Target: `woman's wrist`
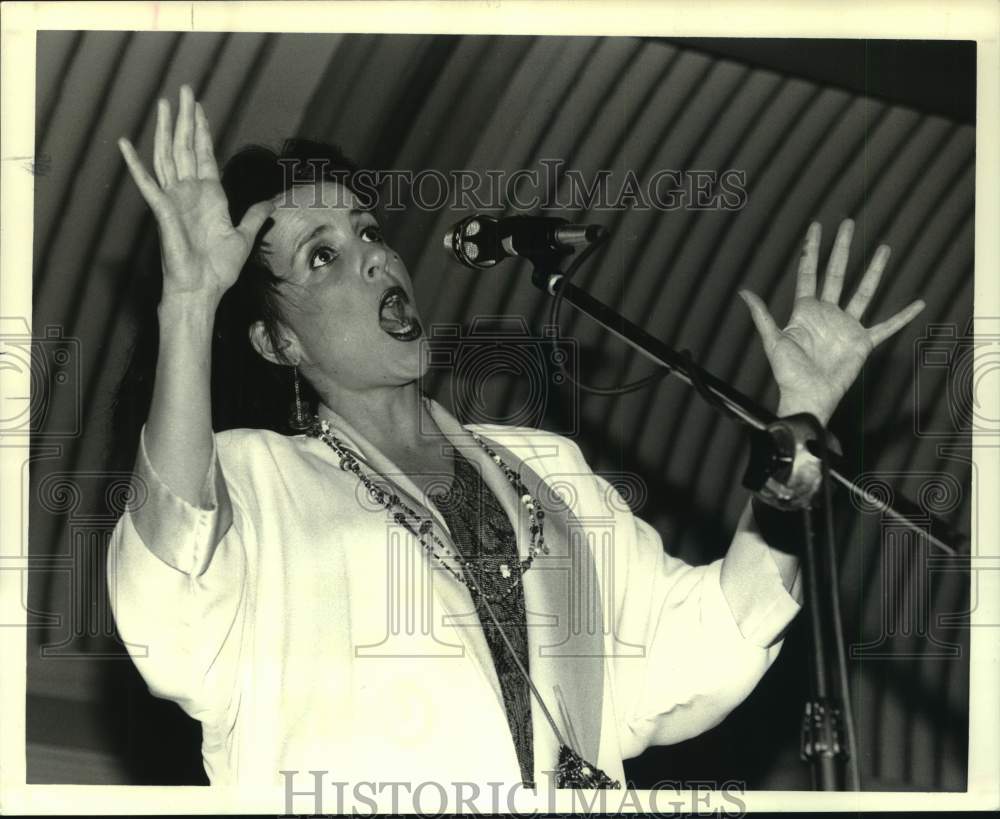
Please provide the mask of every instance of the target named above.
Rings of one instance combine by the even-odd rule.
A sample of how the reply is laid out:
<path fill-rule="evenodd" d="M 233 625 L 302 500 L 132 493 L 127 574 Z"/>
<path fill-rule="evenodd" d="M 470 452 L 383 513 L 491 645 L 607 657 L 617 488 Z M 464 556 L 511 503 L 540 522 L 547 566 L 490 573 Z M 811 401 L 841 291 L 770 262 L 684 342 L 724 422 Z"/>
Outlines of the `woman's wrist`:
<path fill-rule="evenodd" d="M 165 290 L 160 300 L 157 311 L 161 326 L 161 332 L 171 326 L 181 325 L 189 328 L 206 325 L 211 331 L 222 294 L 185 291 L 172 292 Z"/>
<path fill-rule="evenodd" d="M 209 298 L 175 294 L 163 297 L 158 307 L 160 363 L 157 367 L 174 365 L 186 368 L 194 366 L 207 368 L 210 364 L 216 313 L 218 302 Z"/>
<path fill-rule="evenodd" d="M 780 397 L 776 415 L 780 417 L 805 413 L 815 416 L 825 428 L 828 423 L 834 408 L 828 406 L 823 402 L 804 396 L 784 395 Z"/>
<path fill-rule="evenodd" d="M 800 556 L 805 535 L 803 525 L 803 512 L 799 510 L 784 510 L 771 506 L 756 496 L 752 496 L 751 504 L 753 516 L 758 530 L 769 547 L 789 555 Z"/>

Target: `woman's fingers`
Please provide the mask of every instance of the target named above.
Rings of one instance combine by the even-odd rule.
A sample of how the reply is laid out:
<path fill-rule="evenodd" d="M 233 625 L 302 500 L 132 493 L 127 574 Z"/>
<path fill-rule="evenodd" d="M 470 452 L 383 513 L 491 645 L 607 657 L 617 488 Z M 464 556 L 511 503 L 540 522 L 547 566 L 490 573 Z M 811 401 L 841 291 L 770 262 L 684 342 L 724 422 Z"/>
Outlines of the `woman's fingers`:
<path fill-rule="evenodd" d="M 247 239 L 248 243 L 252 244 L 264 223 L 275 209 L 275 203 L 269 200 L 256 203 L 250 207 L 244 215 L 238 227 L 239 232 L 243 234 Z"/>
<path fill-rule="evenodd" d="M 763 342 L 765 351 L 770 351 L 780 332 L 763 301 L 751 291 L 743 289 L 737 294 L 742 298 L 749 308 L 753 322 Z"/>
<path fill-rule="evenodd" d="M 118 140 L 118 145 L 133 179 L 138 187 L 141 194 L 154 213 L 159 217 L 163 208 L 163 195 L 161 189 L 145 168 L 137 153 L 129 140 L 124 137 Z"/>
<path fill-rule="evenodd" d="M 890 318 L 868 329 L 868 333 L 873 346 L 877 346 L 900 330 L 921 312 L 925 306 L 925 301 L 918 299 Z"/>
<path fill-rule="evenodd" d="M 218 179 L 219 175 L 212 144 L 212 139 L 208 120 L 200 103 L 195 103 L 195 119 L 194 144 L 198 177 L 202 179 Z"/>
<path fill-rule="evenodd" d="M 802 254 L 799 264 L 796 287 L 796 299 L 806 297 L 815 297 L 816 289 L 816 276 L 818 265 L 818 258 L 821 233 L 821 225 L 817 222 L 812 222 L 808 228 Z"/>
<path fill-rule="evenodd" d="M 165 188 L 176 182 L 177 176 L 172 153 L 171 118 L 170 103 L 165 99 L 160 99 L 157 108 L 157 119 L 154 143 L 153 162 L 155 171 L 161 187 Z"/>
<path fill-rule="evenodd" d="M 822 301 L 838 304 L 841 294 L 848 261 L 851 242 L 853 237 L 854 223 L 852 219 L 846 219 L 841 222 L 827 266 L 821 297 Z"/>
<path fill-rule="evenodd" d="M 869 305 L 878 287 L 892 249 L 884 244 L 878 247 L 869 266 L 850 301 L 845 309 L 848 314 L 859 321 Z"/>
<path fill-rule="evenodd" d="M 180 100 L 177 121 L 174 133 L 173 146 L 173 156 L 178 181 L 196 177 L 197 171 L 194 149 L 194 102 L 193 93 L 188 85 L 182 85 L 180 92 Z"/>

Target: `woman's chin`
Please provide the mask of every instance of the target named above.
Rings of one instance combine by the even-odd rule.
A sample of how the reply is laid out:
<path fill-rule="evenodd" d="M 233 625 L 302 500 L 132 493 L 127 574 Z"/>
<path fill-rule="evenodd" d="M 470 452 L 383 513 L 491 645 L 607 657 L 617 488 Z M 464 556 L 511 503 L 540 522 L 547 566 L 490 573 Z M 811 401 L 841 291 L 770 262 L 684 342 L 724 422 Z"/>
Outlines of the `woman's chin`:
<path fill-rule="evenodd" d="M 424 352 L 424 341 L 421 337 L 410 341 L 391 339 L 385 363 L 387 371 L 393 382 L 397 382 L 402 385 L 421 378 L 427 373 L 429 363 L 428 357 Z"/>

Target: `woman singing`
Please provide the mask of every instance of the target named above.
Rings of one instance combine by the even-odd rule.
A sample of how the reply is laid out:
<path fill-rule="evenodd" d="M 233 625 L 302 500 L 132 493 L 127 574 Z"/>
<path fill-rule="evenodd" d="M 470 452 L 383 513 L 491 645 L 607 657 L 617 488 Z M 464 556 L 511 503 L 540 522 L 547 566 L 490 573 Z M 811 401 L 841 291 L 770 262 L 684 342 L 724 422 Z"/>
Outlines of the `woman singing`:
<path fill-rule="evenodd" d="M 281 771 L 323 770 L 339 781 L 519 782 L 540 787 L 623 782 L 623 762 L 651 745 L 679 742 L 715 726 L 752 690 L 778 654 L 782 633 L 800 608 L 797 556 L 778 514 L 748 503 L 724 559 L 692 567 L 666 553 L 654 528 L 635 517 L 609 484 L 590 470 L 575 443 L 552 433 L 499 425 L 463 425 L 420 390 L 422 326 L 409 274 L 333 152 L 311 143 L 290 143 L 282 155 L 256 148 L 236 155 L 219 178 L 206 116 L 184 86 L 174 127 L 168 102 L 160 100 L 151 176 L 127 139 L 119 143 L 130 172 L 159 225 L 163 275 L 155 385 L 135 464 L 136 501 L 114 529 L 108 565 L 116 622 L 152 694 L 173 700 L 203 725 L 203 761 L 212 784 L 281 783 Z M 780 389 L 779 416 L 808 411 L 825 424 L 874 347 L 908 323 L 924 307 L 920 301 L 869 329 L 859 323 L 887 262 L 888 248 L 880 247 L 846 309 L 838 307 L 851 237 L 851 222 L 842 224 L 817 298 L 819 225 L 808 230 L 790 323 L 781 331 L 758 296 L 743 292 Z M 221 402 L 247 407 L 244 427 L 213 432 Z M 291 409 L 292 435 L 265 417 L 276 402 Z"/>

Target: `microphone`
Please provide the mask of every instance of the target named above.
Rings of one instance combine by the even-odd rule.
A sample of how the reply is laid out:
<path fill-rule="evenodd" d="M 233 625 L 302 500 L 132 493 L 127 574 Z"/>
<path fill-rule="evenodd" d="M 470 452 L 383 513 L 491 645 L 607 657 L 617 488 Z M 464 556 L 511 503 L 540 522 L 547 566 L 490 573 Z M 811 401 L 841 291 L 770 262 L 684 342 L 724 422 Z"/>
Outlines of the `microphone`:
<path fill-rule="evenodd" d="M 475 269 L 486 269 L 511 256 L 531 258 L 539 256 L 568 255 L 577 247 L 590 244 L 598 240 L 606 229 L 599 225 L 575 225 L 562 218 L 537 216 L 516 216 L 499 218 L 482 214 L 474 214 L 452 225 L 444 236 L 444 247 L 462 265 Z"/>

